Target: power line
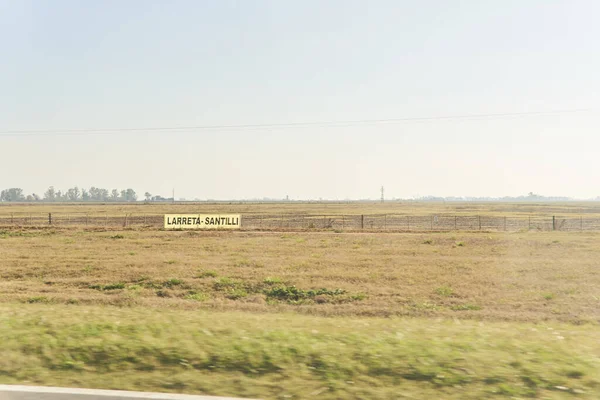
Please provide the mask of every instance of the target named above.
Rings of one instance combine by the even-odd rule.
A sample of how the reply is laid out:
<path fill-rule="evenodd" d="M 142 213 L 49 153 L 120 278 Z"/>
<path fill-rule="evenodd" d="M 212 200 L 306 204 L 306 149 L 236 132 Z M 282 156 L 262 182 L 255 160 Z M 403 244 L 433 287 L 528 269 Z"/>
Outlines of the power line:
<path fill-rule="evenodd" d="M 592 109 L 571 109 L 569 110 L 559 110 L 503 113 L 473 114 L 441 116 L 417 117 L 381 119 L 348 120 L 344 121 L 299 122 L 283 123 L 255 124 L 220 125 L 206 125 L 171 127 L 120 128 L 68 129 L 34 130 L 0 130 L 0 136 L 38 136 L 75 135 L 110 134 L 136 132 L 173 132 L 223 130 L 231 129 L 236 130 L 267 128 L 283 129 L 287 128 L 310 127 L 330 128 L 392 123 L 437 121 L 444 120 L 460 120 L 517 117 L 522 116 L 539 116 L 596 111 Z"/>

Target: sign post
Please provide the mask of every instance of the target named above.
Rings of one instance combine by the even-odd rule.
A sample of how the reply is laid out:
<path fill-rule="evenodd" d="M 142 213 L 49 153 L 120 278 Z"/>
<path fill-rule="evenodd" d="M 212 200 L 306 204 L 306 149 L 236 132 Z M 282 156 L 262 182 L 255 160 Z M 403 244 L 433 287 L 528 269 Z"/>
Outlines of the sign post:
<path fill-rule="evenodd" d="M 166 214 L 164 217 L 164 228 L 169 230 L 178 229 L 241 229 L 241 215 L 237 214 Z"/>

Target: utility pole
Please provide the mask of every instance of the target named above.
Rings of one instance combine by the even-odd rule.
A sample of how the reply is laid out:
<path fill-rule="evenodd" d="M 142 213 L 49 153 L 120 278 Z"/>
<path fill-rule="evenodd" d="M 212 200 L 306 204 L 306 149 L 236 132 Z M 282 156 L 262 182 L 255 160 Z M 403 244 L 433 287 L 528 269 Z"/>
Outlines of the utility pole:
<path fill-rule="evenodd" d="M 381 203 L 385 202 L 384 201 L 384 188 L 382 185 L 381 190 Z"/>
<path fill-rule="evenodd" d="M 175 202 L 175 190 L 173 187 L 172 192 L 173 205 Z"/>

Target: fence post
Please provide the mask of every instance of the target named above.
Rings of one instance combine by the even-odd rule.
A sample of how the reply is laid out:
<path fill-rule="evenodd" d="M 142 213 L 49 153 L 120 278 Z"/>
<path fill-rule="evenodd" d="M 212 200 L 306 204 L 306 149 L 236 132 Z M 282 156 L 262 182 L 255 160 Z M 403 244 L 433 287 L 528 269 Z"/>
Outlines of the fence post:
<path fill-rule="evenodd" d="M 387 229 L 387 216 L 385 213 L 384 218 L 384 230 Z"/>
<path fill-rule="evenodd" d="M 361 229 L 365 230 L 364 229 L 364 215 L 361 215 Z"/>
<path fill-rule="evenodd" d="M 454 230 L 457 230 L 457 216 L 455 216 L 454 223 Z"/>
<path fill-rule="evenodd" d="M 32 225 L 32 216 L 33 215 L 29 214 L 29 224 Z"/>
<path fill-rule="evenodd" d="M 504 231 L 508 230 L 507 229 L 507 218 L 505 215 L 504 220 Z"/>
<path fill-rule="evenodd" d="M 556 226 L 555 221 L 556 223 L 555 216 L 553 216 L 552 219 L 552 229 L 553 231 L 556 230 Z"/>
<path fill-rule="evenodd" d="M 407 230 L 411 231 L 410 230 L 410 217 L 411 216 L 407 215 Z"/>
<path fill-rule="evenodd" d="M 51 225 L 52 225 L 52 215 L 50 212 L 48 215 L 48 224 Z"/>
<path fill-rule="evenodd" d="M 479 230 L 481 230 L 481 218 L 479 215 L 478 218 Z"/>
<path fill-rule="evenodd" d="M 431 214 L 430 223 L 430 230 L 434 231 L 433 230 L 434 216 L 432 215 Z"/>
<path fill-rule="evenodd" d="M 124 228 L 125 227 L 127 227 L 128 221 L 128 214 L 125 214 Z"/>
<path fill-rule="evenodd" d="M 14 224 L 14 216 L 12 212 L 11 215 L 11 225 Z"/>
<path fill-rule="evenodd" d="M 86 218 L 85 222 L 86 226 L 88 225 L 89 221 L 89 214 L 86 214 Z"/>
<path fill-rule="evenodd" d="M 528 223 L 529 221 L 528 226 L 528 230 L 531 230 L 531 216 L 528 217 Z"/>
<path fill-rule="evenodd" d="M 345 226 L 345 222 L 344 215 L 342 215 L 342 228 L 343 230 Z"/>
<path fill-rule="evenodd" d="M 581 215 L 580 218 L 580 230 L 583 231 L 583 220 Z"/>
<path fill-rule="evenodd" d="M 147 214 L 144 214 L 144 225 L 147 225 Z"/>

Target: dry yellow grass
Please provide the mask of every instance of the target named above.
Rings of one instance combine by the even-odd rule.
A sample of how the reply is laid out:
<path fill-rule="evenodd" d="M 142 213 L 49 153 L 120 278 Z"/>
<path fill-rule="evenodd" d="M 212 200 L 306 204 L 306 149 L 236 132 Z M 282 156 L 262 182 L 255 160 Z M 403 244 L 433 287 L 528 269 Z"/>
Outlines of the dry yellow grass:
<path fill-rule="evenodd" d="M 515 203 L 493 202 L 489 203 L 461 202 L 443 202 L 387 201 L 383 203 L 377 202 L 316 202 L 310 203 L 294 202 L 260 203 L 231 202 L 215 203 L 204 202 L 171 204 L 167 203 L 101 204 L 92 204 L 80 203 L 76 204 L 62 203 L 0 204 L 0 214 L 6 215 L 12 213 L 79 213 L 97 215 L 121 216 L 127 214 L 202 213 L 239 213 L 277 215 L 282 214 L 347 215 L 394 214 L 429 215 L 434 214 L 497 216 L 533 216 L 571 216 L 600 217 L 600 202 L 537 203 L 529 202 Z"/>
<path fill-rule="evenodd" d="M 600 316 L 599 232 L 423 232 L 407 233 L 307 231 L 295 232 L 170 232 L 153 229 L 17 228 L 0 228 L 0 339 L 3 351 L 0 363 L 0 382 L 231 395 L 266 398 L 420 398 L 474 399 L 488 397 L 597 398 L 600 388 L 597 327 Z M 269 205 L 85 205 L 79 206 L 37 205 L 30 208 L 43 212 L 102 212 L 117 215 L 126 212 L 215 212 L 315 214 L 401 212 L 424 213 L 445 211 L 440 204 L 371 204 Z M 506 205 L 453 205 L 449 212 L 502 214 L 549 213 L 597 213 L 593 205 Z M 0 208 L 0 212 L 29 209 L 20 205 Z"/>
<path fill-rule="evenodd" d="M 600 257 L 599 235 L 595 233 L 390 233 L 386 234 L 315 232 L 281 233 L 249 232 L 175 232 L 132 230 L 117 231 L 87 230 L 32 229 L 0 231 L 0 302 L 105 304 L 188 309 L 204 308 L 261 312 L 290 311 L 317 315 L 374 316 L 408 315 L 531 321 L 551 320 L 572 321 L 597 321 L 600 317 L 600 272 L 596 266 Z"/>

